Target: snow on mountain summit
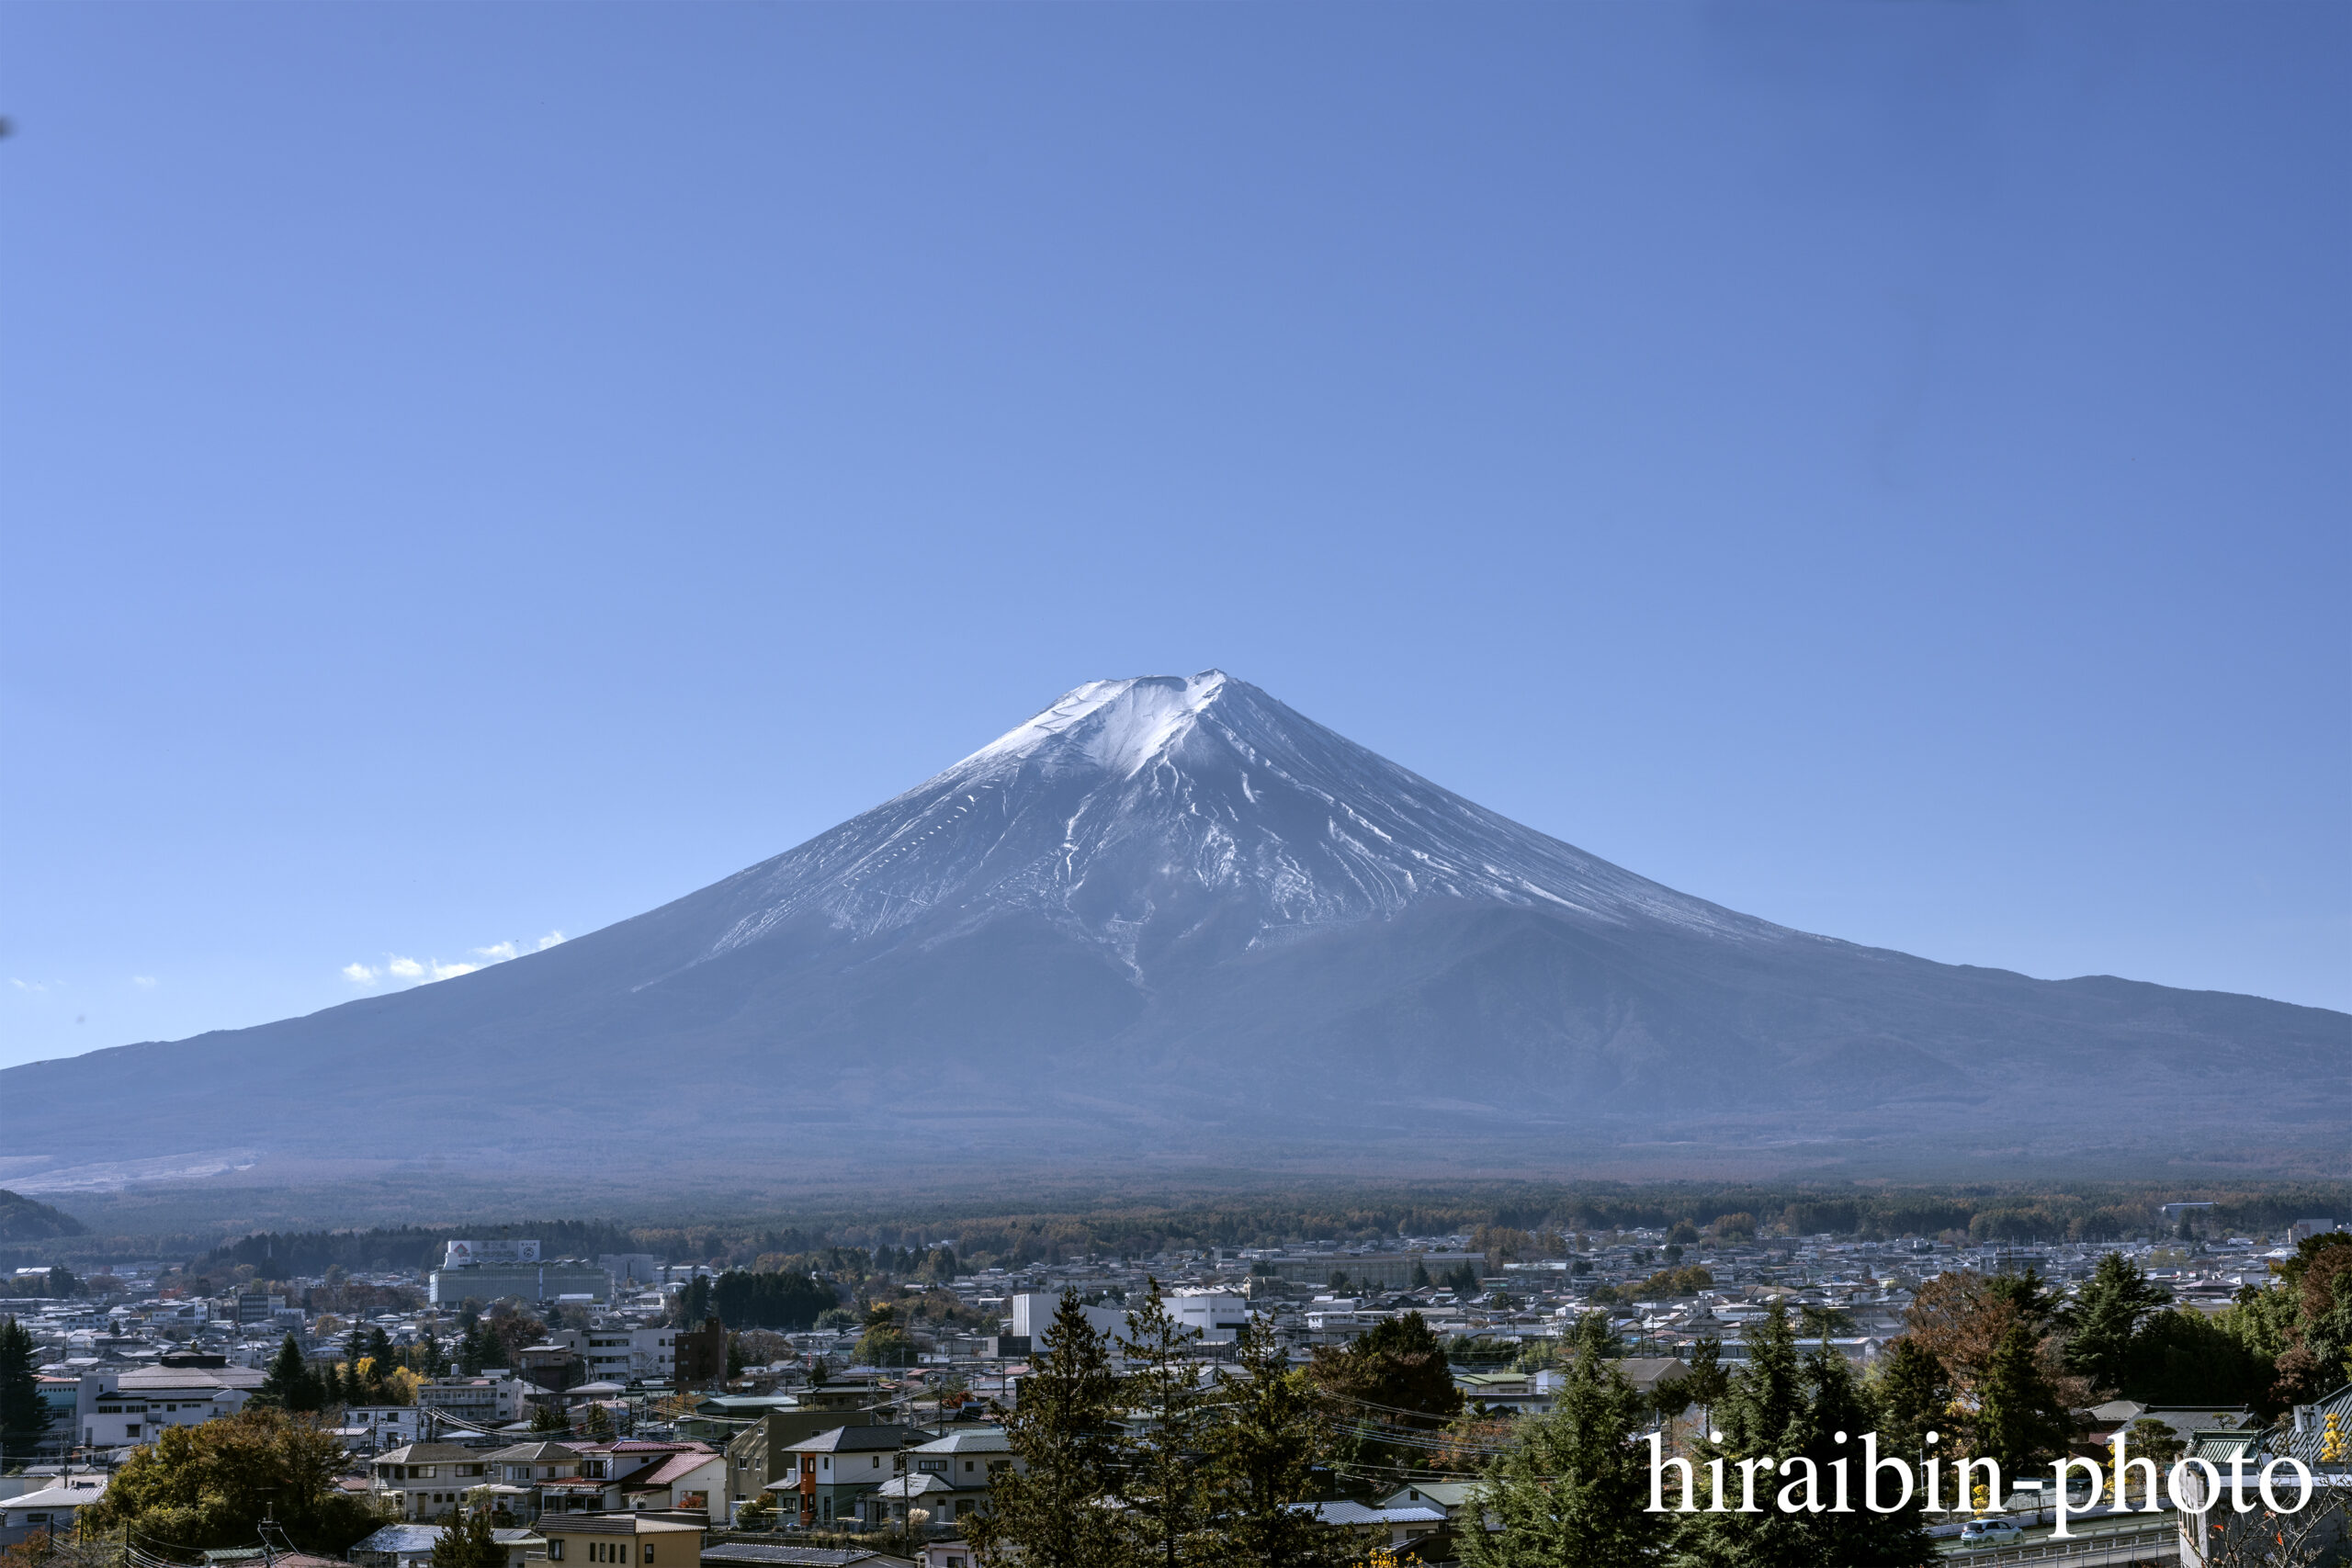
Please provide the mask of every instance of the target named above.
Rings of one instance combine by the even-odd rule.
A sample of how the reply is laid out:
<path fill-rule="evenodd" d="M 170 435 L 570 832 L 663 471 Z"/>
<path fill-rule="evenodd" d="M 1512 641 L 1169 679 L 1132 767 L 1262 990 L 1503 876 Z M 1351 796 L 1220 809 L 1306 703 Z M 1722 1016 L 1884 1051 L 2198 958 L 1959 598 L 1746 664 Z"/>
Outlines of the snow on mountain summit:
<path fill-rule="evenodd" d="M 1154 677 L 1092 682 L 1070 691 L 1051 706 L 956 765 L 960 769 L 988 757 L 1035 755 L 1060 737 L 1074 732 L 1085 762 L 1127 777 L 1190 728 L 1229 682 L 1224 672 L 1213 670 L 1186 679 Z"/>
<path fill-rule="evenodd" d="M 1088 682 L 918 787 L 710 890 L 729 918 L 705 956 L 714 958 L 812 914 L 857 939 L 944 920 L 950 931 L 1020 911 L 1115 948 L 1129 964 L 1149 937 L 1246 927 L 1248 946 L 1322 926 L 1394 916 L 1417 902 L 1447 898 L 1544 908 L 1596 923 L 1663 922 L 1735 938 L 1787 935 L 1781 929 L 1673 891 L 1475 805 L 1306 718 L 1252 685 L 1216 671 Z"/>

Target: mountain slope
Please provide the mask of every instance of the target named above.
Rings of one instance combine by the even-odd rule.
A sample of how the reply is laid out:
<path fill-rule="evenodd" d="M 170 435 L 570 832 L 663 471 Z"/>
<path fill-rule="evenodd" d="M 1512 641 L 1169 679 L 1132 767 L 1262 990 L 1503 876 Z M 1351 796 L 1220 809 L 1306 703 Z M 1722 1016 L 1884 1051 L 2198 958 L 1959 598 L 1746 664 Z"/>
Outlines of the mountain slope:
<path fill-rule="evenodd" d="M 1214 672 L 1089 684 L 911 791 L 722 883 L 555 949 L 450 981 L 260 1028 L 109 1051 L 0 1073 L 0 1099 L 46 1108 L 0 1167 L 20 1188 L 109 1177 L 63 1168 L 240 1149 L 252 1159 L 378 1160 L 387 1127 L 405 1157 L 533 1168 L 552 1153 L 590 1148 L 605 1174 L 825 1157 L 904 1160 L 911 1129 L 922 1160 L 1050 1153 L 1068 1161 L 1206 1150 L 1236 1162 L 1348 1149 L 1373 1136 L 1436 1160 L 1532 1160 L 1678 1140 L 1750 1149 L 1877 1150 L 1894 1161 L 1931 1147 L 2228 1152 L 2333 1151 L 2346 1122 L 2352 1018 L 2275 1002 L 2102 979 L 2053 982 L 1945 964 L 1793 931 L 1679 894 L 1479 807 L 1315 724 L 1250 685 Z M 512 1107 L 491 1139 L 465 1102 Z"/>

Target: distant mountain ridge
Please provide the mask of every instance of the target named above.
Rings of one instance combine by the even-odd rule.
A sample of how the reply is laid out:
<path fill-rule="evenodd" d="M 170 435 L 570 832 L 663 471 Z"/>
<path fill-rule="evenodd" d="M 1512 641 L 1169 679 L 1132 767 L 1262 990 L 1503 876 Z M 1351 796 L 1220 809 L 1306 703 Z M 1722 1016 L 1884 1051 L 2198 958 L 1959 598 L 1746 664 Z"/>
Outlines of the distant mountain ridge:
<path fill-rule="evenodd" d="M 922 784 L 784 853 L 638 918 L 478 974 L 261 1027 L 15 1068 L 0 1075 L 0 1098 L 45 1107 L 0 1168 L 19 1188 L 102 1179 L 113 1166 L 234 1147 L 251 1157 L 381 1168 L 384 1127 L 400 1128 L 398 1160 L 472 1169 L 528 1168 L 573 1150 L 612 1179 L 686 1180 L 685 1168 L 773 1172 L 797 1159 L 919 1164 L 1198 1156 L 1234 1164 L 1362 1156 L 1366 1145 L 1454 1164 L 1674 1161 L 1728 1148 L 1786 1160 L 1859 1153 L 1896 1164 L 1932 1150 L 2333 1158 L 2351 1121 L 2352 1017 L 2271 1001 L 2098 978 L 2052 982 L 1928 961 L 1788 930 L 1669 889 L 1466 801 L 1301 716 L 1254 686 L 1216 672 L 1090 682 Z M 514 1111 L 491 1147 L 448 1100 L 458 1086 Z"/>

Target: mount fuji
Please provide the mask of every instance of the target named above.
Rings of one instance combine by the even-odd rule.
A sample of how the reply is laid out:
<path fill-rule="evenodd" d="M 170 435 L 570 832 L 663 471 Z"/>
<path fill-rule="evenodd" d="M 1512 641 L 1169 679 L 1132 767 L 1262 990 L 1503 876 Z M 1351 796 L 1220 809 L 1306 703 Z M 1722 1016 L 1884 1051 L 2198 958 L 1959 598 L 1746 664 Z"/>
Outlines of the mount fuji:
<path fill-rule="evenodd" d="M 1214 671 L 1087 683 L 919 786 L 774 858 L 661 908 L 542 953 L 443 982 L 253 1029 L 124 1047 L 0 1072 L 11 1128 L 0 1179 L 28 1191 L 269 1162 L 317 1171 L 589 1169 L 623 1184 L 775 1179 L 812 1160 L 870 1169 L 1192 1157 L 1231 1167 L 1347 1161 L 1377 1150 L 1456 1168 L 1675 1169 L 1736 1156 L 1755 1165 L 2132 1155 L 2143 1159 L 2335 1160 L 2351 1108 L 2352 1016 L 2272 1001 L 2097 977 L 2055 981 L 1943 964 L 1789 930 L 1668 888 L 1481 807 L 1314 723 L 1252 685 Z"/>

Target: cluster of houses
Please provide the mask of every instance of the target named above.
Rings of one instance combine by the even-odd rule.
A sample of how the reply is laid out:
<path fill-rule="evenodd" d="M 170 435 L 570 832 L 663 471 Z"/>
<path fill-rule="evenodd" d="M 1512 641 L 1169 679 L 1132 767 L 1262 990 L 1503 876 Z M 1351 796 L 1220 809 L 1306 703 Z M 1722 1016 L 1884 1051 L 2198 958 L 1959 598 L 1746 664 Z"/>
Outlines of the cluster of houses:
<path fill-rule="evenodd" d="M 861 1325 L 793 1328 L 765 1340 L 767 1359 L 729 1373 L 723 1328 L 677 1325 L 680 1295 L 716 1267 L 638 1257 L 545 1260 L 532 1242 L 453 1243 L 438 1269 L 362 1277 L 375 1313 L 334 1312 L 353 1281 L 299 1281 L 191 1300 L 162 1265 L 119 1266 L 82 1297 L 21 1299 L 18 1316 L 43 1349 L 39 1383 L 55 1416 L 40 1452 L 0 1457 L 0 1543 L 62 1526 L 103 1492 L 112 1466 L 163 1430 L 233 1414 L 254 1396 L 288 1337 L 319 1361 L 336 1359 L 358 1330 L 396 1347 L 449 1342 L 458 1311 L 520 1310 L 546 1325 L 505 1367 L 410 1381 L 404 1403 L 342 1405 L 334 1414 L 353 1463 L 344 1484 L 374 1499 L 388 1523 L 352 1554 L 366 1568 L 413 1568 L 461 1503 L 494 1506 L 513 1562 L 631 1563 L 642 1568 L 759 1563 L 762 1540 L 888 1527 L 923 1546 L 929 1568 L 967 1568 L 958 1530 L 1014 1457 L 1001 1426 L 1053 1313 L 1073 1294 L 1094 1327 L 1115 1339 L 1129 1308 L 1156 1284 L 1204 1360 L 1223 1359 L 1251 1320 L 1271 1324 L 1299 1360 L 1411 1311 L 1463 1352 L 1454 1375 L 1467 1403 L 1495 1414 L 1544 1412 L 1560 1382 L 1538 1351 L 1599 1309 L 1632 1351 L 1622 1370 L 1645 1391 L 1688 1371 L 1681 1355 L 1703 1336 L 1734 1365 L 1746 1358 L 1746 1330 L 1774 1305 L 1813 1310 L 1832 1345 L 1866 1369 L 1897 1333 L 1918 1285 L 1950 1268 L 2037 1271 L 2058 1283 L 2086 1277 L 2110 1246 L 1975 1248 L 1915 1240 L 1867 1243 L 1825 1237 L 1727 1242 L 1636 1231 L 1578 1237 L 1563 1257 L 1498 1258 L 1457 1236 L 1171 1254 L 1148 1259 L 1083 1258 L 922 1281 L 955 1297 L 955 1312 L 913 1321 L 911 1365 L 855 1365 Z M 2286 1249 L 2279 1239 L 2240 1238 L 2192 1247 L 2127 1247 L 2179 1301 L 2216 1310 Z M 1375 1499 L 1318 1504 L 1320 1517 L 1426 1551 L 1460 1522 L 1470 1483 L 1430 1478 Z M 2226 1413 L 2125 1410 L 2094 1412 L 2120 1425 L 2153 1415 L 2195 1443 L 2227 1435 Z M 2298 1416 L 2314 1435 L 2352 1424 L 2351 1393 Z"/>

